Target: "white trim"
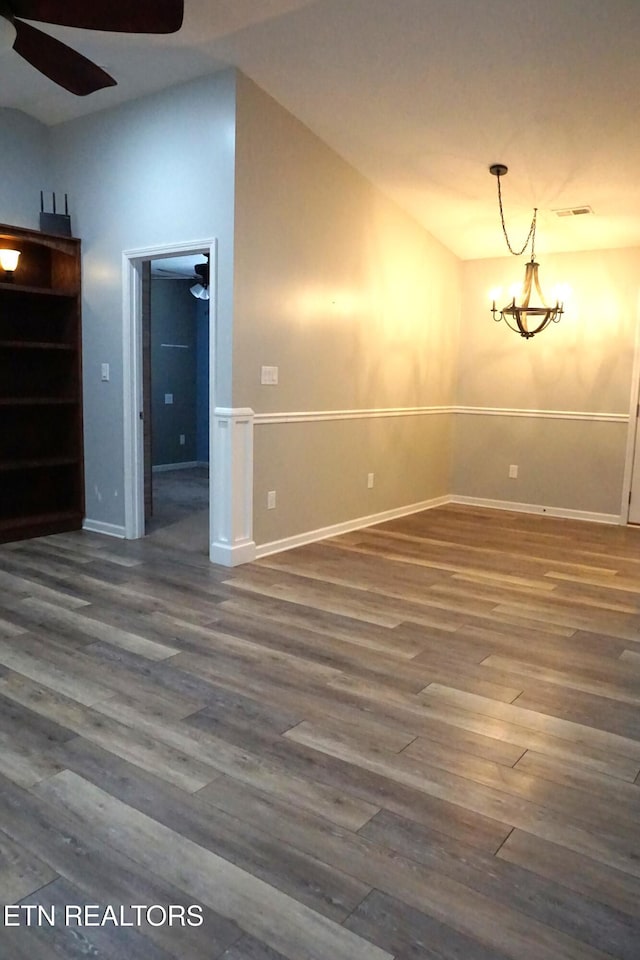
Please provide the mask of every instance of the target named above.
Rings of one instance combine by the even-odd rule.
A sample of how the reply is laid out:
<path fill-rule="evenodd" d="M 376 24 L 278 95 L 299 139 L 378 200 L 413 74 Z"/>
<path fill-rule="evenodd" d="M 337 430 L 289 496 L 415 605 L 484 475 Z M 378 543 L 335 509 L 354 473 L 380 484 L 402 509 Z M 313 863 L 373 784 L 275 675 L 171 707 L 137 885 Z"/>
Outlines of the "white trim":
<path fill-rule="evenodd" d="M 123 400 L 124 462 L 124 489 L 125 537 L 135 539 L 144 535 L 144 456 L 142 422 L 140 418 L 142 409 L 142 341 L 140 315 L 141 293 L 141 261 L 136 261 L 125 252 L 123 256 Z"/>
<path fill-rule="evenodd" d="M 212 562 L 228 566 L 234 566 L 255 559 L 255 545 L 253 537 L 253 412 L 250 408 L 215 408 L 210 424 L 210 447 L 212 459 L 217 466 L 217 496 L 212 499 L 210 513 L 210 558 Z"/>
<path fill-rule="evenodd" d="M 187 462 L 179 462 L 154 465 L 152 467 L 152 473 L 162 473 L 180 470 L 191 469 L 201 467 L 208 467 L 209 463 L 206 461 L 191 461 Z"/>
<path fill-rule="evenodd" d="M 636 329 L 634 349 L 634 356 L 631 379 L 629 406 L 630 410 L 622 488 L 621 514 L 628 524 L 631 511 L 635 450 L 639 423 L 637 415 L 638 405 L 640 401 L 640 292 L 637 299 L 636 317 Z M 636 479 L 636 484 L 640 486 L 640 475 Z"/>
<path fill-rule="evenodd" d="M 628 423 L 630 414 L 601 413 L 582 411 L 533 410 L 516 408 L 506 408 L 451 406 L 426 406 L 419 407 L 381 408 L 341 410 L 274 412 L 254 414 L 255 425 L 326 421 L 357 420 L 379 418 L 402 417 L 453 414 L 531 418 L 543 419 L 580 420 L 594 422 L 613 422 Z"/>
<path fill-rule="evenodd" d="M 448 502 L 456 504 L 477 506 L 485 508 L 551 516 L 552 517 L 618 525 L 625 522 L 621 516 L 614 514 L 607 514 L 534 504 L 530 504 L 473 497 L 452 495 L 448 498 Z"/>
<path fill-rule="evenodd" d="M 455 412 L 455 408 L 450 406 L 432 406 L 428 407 L 393 408 L 309 411 L 279 412 L 256 414 L 253 421 L 257 424 L 268 424 L 301 422 L 346 420 L 430 415 L 439 414 L 447 414 Z"/>
<path fill-rule="evenodd" d="M 122 255 L 123 285 L 123 400 L 124 432 L 124 486 L 125 536 L 129 539 L 137 539 L 144 536 L 144 468 L 143 425 L 139 415 L 143 408 L 141 293 L 141 270 L 143 261 L 196 253 L 209 253 L 212 297 L 209 301 L 210 349 L 210 409 L 213 409 L 214 377 L 213 354 L 215 338 L 217 288 L 217 242 L 214 237 L 201 240 L 176 242 L 170 244 L 125 250 Z M 216 487 L 214 462 L 210 471 L 210 502 Z"/>
<path fill-rule="evenodd" d="M 623 414 L 602 412 L 542 410 L 510 408 L 471 407 L 459 406 L 453 409 L 456 414 L 531 418 L 546 419 L 577 420 L 613 422 L 627 423 L 629 419 L 629 414 Z"/>
<path fill-rule="evenodd" d="M 255 542 L 251 541 L 245 543 L 232 545 L 226 544 L 212 543 L 210 549 L 210 561 L 215 564 L 227 567 L 234 567 L 245 563 L 249 563 L 255 560 L 257 555 Z"/>
<path fill-rule="evenodd" d="M 315 542 L 387 521 L 447 504 L 451 500 L 447 495 L 437 498 L 381 512 L 376 514 L 336 524 L 257 546 L 254 554 L 256 559 L 296 547 Z"/>
<path fill-rule="evenodd" d="M 125 539 L 125 527 L 123 526 L 85 518 L 82 525 L 83 530 L 100 534 L 120 539 Z"/>
<path fill-rule="evenodd" d="M 433 499 L 330 526 L 259 545 L 255 549 L 254 556 L 242 561 L 261 558 L 290 549 L 312 543 L 422 511 L 449 504 L 471 505 L 493 509 L 551 516 L 552 517 L 618 525 L 625 522 L 622 518 L 616 515 L 544 506 L 451 495 L 445 495 Z"/>

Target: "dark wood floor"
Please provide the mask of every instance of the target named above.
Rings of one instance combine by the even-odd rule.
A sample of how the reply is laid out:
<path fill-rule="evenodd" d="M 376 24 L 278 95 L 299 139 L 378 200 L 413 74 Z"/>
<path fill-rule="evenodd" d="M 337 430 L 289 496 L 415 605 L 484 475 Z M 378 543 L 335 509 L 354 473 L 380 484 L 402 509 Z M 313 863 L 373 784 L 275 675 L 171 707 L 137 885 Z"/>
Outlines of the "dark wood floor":
<path fill-rule="evenodd" d="M 0 552 L 0 894 L 3 903 L 55 909 L 53 926 L 33 911 L 9 912 L 0 931 L 0 956 L 9 960 L 219 960 L 423 960 L 583 960 L 640 958 L 640 530 L 449 506 L 292 551 L 231 571 L 210 565 L 204 558 L 147 541 L 125 543 L 80 533 L 2 546 Z M 64 925 L 64 906 L 92 905 L 92 926 Z M 202 906 L 202 926 L 182 926 L 178 907 Z M 130 905 L 153 906 L 144 923 L 136 926 Z M 124 904 L 128 927 L 109 919 Z M 175 924 L 161 923 L 171 905 Z"/>

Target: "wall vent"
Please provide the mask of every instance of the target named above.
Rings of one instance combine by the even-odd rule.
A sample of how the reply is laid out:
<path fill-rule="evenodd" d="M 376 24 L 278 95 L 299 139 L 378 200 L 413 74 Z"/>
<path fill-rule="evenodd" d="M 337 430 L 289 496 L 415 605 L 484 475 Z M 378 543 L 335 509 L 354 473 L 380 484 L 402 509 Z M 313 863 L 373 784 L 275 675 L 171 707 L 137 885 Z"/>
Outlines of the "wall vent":
<path fill-rule="evenodd" d="M 581 205 L 577 206 L 559 209 L 552 211 L 559 217 L 566 217 L 593 214 L 592 208 L 588 205 Z"/>

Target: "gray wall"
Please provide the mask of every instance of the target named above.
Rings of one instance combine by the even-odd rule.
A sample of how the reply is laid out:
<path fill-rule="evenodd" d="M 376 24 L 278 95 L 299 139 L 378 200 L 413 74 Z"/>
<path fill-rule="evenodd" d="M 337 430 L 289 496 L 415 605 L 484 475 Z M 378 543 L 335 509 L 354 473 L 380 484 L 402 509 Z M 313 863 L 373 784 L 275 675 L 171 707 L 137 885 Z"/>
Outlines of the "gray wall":
<path fill-rule="evenodd" d="M 152 454 L 153 465 L 192 462 L 197 459 L 197 424 L 196 381 L 197 359 L 196 310 L 197 300 L 188 292 L 192 282 L 152 278 L 151 284 Z M 172 403 L 166 403 L 167 395 L 171 395 Z M 184 444 L 180 444 L 180 435 L 184 436 Z"/>
<path fill-rule="evenodd" d="M 85 439 L 87 518 L 121 527 L 124 523 L 123 342 L 122 307 L 123 251 L 161 245 L 180 247 L 181 242 L 218 237 L 217 365 L 216 382 L 220 405 L 230 406 L 232 382 L 233 260 L 235 115 L 235 72 L 227 71 L 52 128 L 53 155 L 56 169 L 71 183 L 76 232 L 83 239 L 83 292 Z M 105 361 L 111 364 L 111 382 L 100 382 L 100 365 Z"/>
<path fill-rule="evenodd" d="M 32 229 L 39 228 L 40 190 L 47 191 L 47 209 L 50 209 L 50 190 L 60 188 L 52 182 L 50 166 L 50 136 L 48 128 L 20 111 L 0 107 L 0 222 Z"/>

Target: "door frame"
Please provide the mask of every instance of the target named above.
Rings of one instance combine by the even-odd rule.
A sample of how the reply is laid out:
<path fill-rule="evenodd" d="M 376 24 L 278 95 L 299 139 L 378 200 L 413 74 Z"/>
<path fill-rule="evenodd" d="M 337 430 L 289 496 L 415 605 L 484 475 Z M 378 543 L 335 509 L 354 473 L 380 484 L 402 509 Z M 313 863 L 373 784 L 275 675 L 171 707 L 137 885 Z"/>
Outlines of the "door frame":
<path fill-rule="evenodd" d="M 636 458 L 636 445 L 640 443 L 640 419 L 638 415 L 640 404 L 640 294 L 638 294 L 638 302 L 636 310 L 636 329 L 633 365 L 632 369 L 629 408 L 629 415 L 622 495 L 621 514 L 621 524 L 628 524 L 631 510 L 631 501 L 634 482 L 640 497 L 640 458 L 638 458 L 638 466 L 636 471 L 639 475 L 634 478 L 634 462 Z"/>
<path fill-rule="evenodd" d="M 202 253 L 209 256 L 210 269 L 209 330 L 209 402 L 210 420 L 215 407 L 215 358 L 217 303 L 217 238 L 207 238 L 200 240 L 174 243 L 123 251 L 122 261 L 123 279 L 123 405 L 124 427 L 124 494 L 125 538 L 138 539 L 145 535 L 144 495 L 143 392 L 142 333 L 142 261 Z M 211 536 L 212 505 L 219 485 L 213 449 L 210 442 L 209 498 L 210 542 Z"/>

